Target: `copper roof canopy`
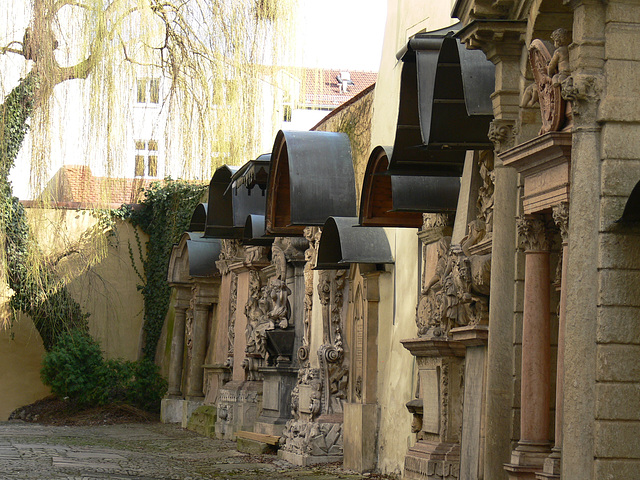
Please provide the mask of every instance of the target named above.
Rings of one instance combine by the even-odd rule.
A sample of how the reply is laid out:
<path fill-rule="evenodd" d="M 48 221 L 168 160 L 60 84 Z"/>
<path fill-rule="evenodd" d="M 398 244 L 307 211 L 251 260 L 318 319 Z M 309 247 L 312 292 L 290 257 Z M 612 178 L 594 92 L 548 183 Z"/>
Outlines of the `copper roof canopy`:
<path fill-rule="evenodd" d="M 386 175 L 392 148 L 379 146 L 371 152 L 364 177 L 360 207 L 359 221 L 361 226 L 374 226 L 407 227 L 418 228 L 422 226 L 423 220 L 422 213 L 432 213 L 455 212 L 460 188 L 460 181 L 458 177 L 412 176 Z"/>
<path fill-rule="evenodd" d="M 461 176 L 464 163 L 465 151 L 494 148 L 487 136 L 489 124 L 494 116 L 490 96 L 495 88 L 495 67 L 481 51 L 468 50 L 453 36 L 460 28 L 460 23 L 447 28 L 431 32 L 416 34 L 396 56 L 404 62 L 402 68 L 400 101 L 395 141 L 389 167 L 389 173 L 409 175 L 450 176 Z"/>
<path fill-rule="evenodd" d="M 377 264 L 394 263 L 388 240 L 383 228 L 378 227 L 362 228 L 358 226 L 358 217 L 330 217 L 324 224 L 319 244 L 316 269 L 346 269 L 353 263 Z"/>
<path fill-rule="evenodd" d="M 205 230 L 205 237 L 222 238 L 242 238 L 244 231 L 247 216 L 253 214 L 264 215 L 266 200 L 266 189 L 270 164 L 270 154 L 264 154 L 240 167 L 223 166 L 217 169 L 212 178 L 209 188 L 209 197 Z"/>
<path fill-rule="evenodd" d="M 246 245 L 250 245 L 267 246 L 272 244 L 274 240 L 274 237 L 265 236 L 265 215 L 249 215 L 246 219 L 245 226 L 242 238 L 242 243 Z"/>
<path fill-rule="evenodd" d="M 289 132 L 281 131 L 276 136 L 272 153 L 272 166 L 269 176 L 266 215 L 266 231 L 268 235 L 287 236 L 301 236 L 305 226 L 321 226 L 331 216 L 356 216 L 355 180 L 349 138 L 343 133 L 312 131 Z"/>

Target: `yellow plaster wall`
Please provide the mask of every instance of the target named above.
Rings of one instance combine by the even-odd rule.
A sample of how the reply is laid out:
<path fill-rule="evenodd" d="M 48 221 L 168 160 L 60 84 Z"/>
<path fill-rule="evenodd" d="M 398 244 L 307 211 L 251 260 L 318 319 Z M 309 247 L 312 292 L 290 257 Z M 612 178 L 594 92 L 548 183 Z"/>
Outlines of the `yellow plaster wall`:
<path fill-rule="evenodd" d="M 138 271 L 143 272 L 137 249 L 133 227 L 127 222 L 117 221 L 117 236 L 111 239 L 103 257 L 88 270 L 80 272 L 78 268 L 90 254 L 92 247 L 81 248 L 83 255 L 75 253 L 59 262 L 60 271 L 68 276 L 68 287 L 71 294 L 80 304 L 83 311 L 91 314 L 88 321 L 91 335 L 99 341 L 106 357 L 135 360 L 139 357 L 141 329 L 143 320 L 143 297 L 136 287 L 140 281 L 131 265 L 128 244 L 134 248 Z M 30 317 L 20 314 L 11 331 L 0 331 L 0 361 L 3 366 L 0 372 L 0 420 L 5 420 L 13 410 L 48 395 L 50 390 L 41 383 L 39 373 L 44 350 L 41 339 Z M 55 255 L 74 245 L 84 232 L 96 222 L 88 211 L 41 209 L 29 208 L 27 214 L 31 229 L 37 234 L 42 250 L 49 255 Z M 146 235 L 139 231 L 143 247 L 147 239 Z"/>
<path fill-rule="evenodd" d="M 395 264 L 391 269 L 391 274 L 380 276 L 379 330 L 378 341 L 378 401 L 380 408 L 380 422 L 378 440 L 378 467 L 382 473 L 402 475 L 404 460 L 407 450 L 415 441 L 415 435 L 411 433 L 411 416 L 404 405 L 414 398 L 416 370 L 414 357 L 401 345 L 400 340 L 417 337 L 415 318 L 419 283 L 419 242 L 416 229 L 387 229 L 390 244 L 395 257 Z M 400 88 L 401 64 L 395 54 L 407 44 L 409 37 L 420 31 L 440 29 L 456 22 L 449 17 L 455 0 L 389 0 L 382 59 L 374 96 L 371 141 L 371 150 L 377 146 L 393 145 L 397 119 Z"/>
<path fill-rule="evenodd" d="M 415 435 L 411 433 L 411 416 L 405 407 L 406 403 L 414 398 L 415 388 L 415 366 L 414 357 L 401 345 L 400 340 L 417 337 L 415 313 L 417 301 L 418 277 L 418 238 L 415 229 L 386 229 L 391 249 L 395 259 L 395 265 L 389 267 L 390 273 L 380 276 L 380 293 L 378 339 L 378 401 L 380 408 L 380 426 L 378 438 L 378 468 L 385 474 L 401 474 L 405 456 L 408 448 L 413 444 Z"/>
<path fill-rule="evenodd" d="M 7 420 L 11 412 L 18 407 L 31 403 L 50 394 L 49 388 L 43 385 L 40 379 L 40 367 L 44 349 L 41 339 L 30 318 L 21 316 L 14 324 L 13 328 L 9 331 L 0 329 L 0 376 L 0 421 Z"/>

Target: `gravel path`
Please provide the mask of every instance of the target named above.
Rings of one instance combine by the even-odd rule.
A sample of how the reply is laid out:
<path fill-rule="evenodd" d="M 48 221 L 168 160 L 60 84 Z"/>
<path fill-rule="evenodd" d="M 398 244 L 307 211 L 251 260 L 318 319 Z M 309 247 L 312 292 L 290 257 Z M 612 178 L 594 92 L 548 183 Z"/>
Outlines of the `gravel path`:
<path fill-rule="evenodd" d="M 140 480 L 261 479 L 325 480 L 334 479 L 382 479 L 386 476 L 349 473 L 336 464 L 313 467 L 296 467 L 271 455 L 250 455 L 237 452 L 235 442 L 206 438 L 172 425 L 157 423 L 98 426 L 47 426 L 19 421 L 0 422 L 0 479 L 51 480 L 91 480 L 100 479 L 123 480 Z"/>

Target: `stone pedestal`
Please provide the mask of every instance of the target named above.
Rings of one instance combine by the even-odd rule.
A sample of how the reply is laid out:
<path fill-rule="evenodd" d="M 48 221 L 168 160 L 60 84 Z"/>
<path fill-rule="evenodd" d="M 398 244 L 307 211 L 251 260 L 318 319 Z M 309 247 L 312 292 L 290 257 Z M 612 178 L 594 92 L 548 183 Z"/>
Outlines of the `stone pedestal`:
<path fill-rule="evenodd" d="M 297 367 L 276 366 L 274 367 L 264 367 L 259 370 L 263 377 L 263 391 L 262 412 L 255 423 L 254 432 L 264 434 L 276 436 L 280 436 L 284 430 L 286 422 L 291 418 L 291 393 L 296 384 L 298 371 Z"/>
<path fill-rule="evenodd" d="M 445 339 L 425 338 L 406 340 L 400 342 L 416 357 L 420 389 L 418 398 L 422 404 L 422 419 L 414 413 L 414 430 L 417 434 L 417 443 L 409 449 L 405 458 L 405 479 L 436 480 L 455 479 L 459 478 L 460 466 L 460 446 L 462 425 L 463 391 L 463 378 L 465 346 L 457 341 L 449 340 Z"/>

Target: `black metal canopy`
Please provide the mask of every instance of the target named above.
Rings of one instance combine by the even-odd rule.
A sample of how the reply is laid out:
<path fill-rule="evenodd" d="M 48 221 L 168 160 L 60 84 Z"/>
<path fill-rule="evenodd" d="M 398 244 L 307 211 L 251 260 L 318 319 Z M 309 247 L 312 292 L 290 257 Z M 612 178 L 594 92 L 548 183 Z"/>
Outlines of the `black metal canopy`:
<path fill-rule="evenodd" d="M 206 223 L 208 204 L 206 203 L 201 203 L 196 206 L 193 213 L 188 230 L 190 232 L 204 232 Z"/>
<path fill-rule="evenodd" d="M 346 269 L 353 263 L 377 264 L 394 263 L 387 237 L 382 227 L 373 227 L 363 228 L 359 226 L 358 217 L 330 217 L 325 222 L 319 244 L 316 269 Z"/>
<path fill-rule="evenodd" d="M 216 262 L 219 258 L 221 251 L 221 240 L 214 238 L 205 238 L 203 233 L 190 233 L 190 239 L 186 241 L 186 247 L 188 251 L 189 265 L 189 275 L 192 277 L 212 277 L 220 273 L 216 266 Z"/>
<path fill-rule="evenodd" d="M 494 116 L 490 97 L 495 88 L 495 67 L 481 51 L 468 50 L 454 35 L 460 28 L 460 23 L 447 28 L 431 32 L 416 34 L 396 56 L 403 61 L 399 110 L 395 141 L 389 167 L 390 173 L 409 175 L 448 176 L 461 176 L 466 150 L 477 150 L 494 148 L 487 137 L 489 124 Z"/>
<path fill-rule="evenodd" d="M 178 243 L 173 246 L 172 253 L 170 258 L 167 276 L 167 281 L 171 284 L 188 284 L 193 276 L 200 278 L 217 276 L 220 273 L 217 268 L 215 263 L 219 258 L 221 251 L 221 243 L 219 239 L 209 238 L 204 237 L 204 232 L 185 232 Z"/>
<path fill-rule="evenodd" d="M 272 244 L 275 238 L 271 236 L 265 236 L 265 215 L 249 215 L 246 219 L 242 240 L 243 244 L 250 245 L 267 246 Z"/>
<path fill-rule="evenodd" d="M 422 213 L 434 213 L 455 212 L 460 188 L 460 177 L 421 176 L 413 175 L 409 176 L 387 174 L 392 148 L 379 146 L 372 151 L 365 172 L 361 196 L 359 223 L 363 226 L 379 226 L 421 228 L 423 222 Z"/>
<path fill-rule="evenodd" d="M 264 154 L 254 160 L 249 161 L 241 167 L 224 166 L 217 169 L 212 178 L 209 189 L 209 197 L 205 230 L 205 236 L 215 238 L 242 238 L 244 231 L 247 216 L 253 214 L 264 215 L 266 202 L 266 189 L 270 164 L 270 154 Z"/>
<path fill-rule="evenodd" d="M 356 212 L 355 180 L 349 138 L 343 133 L 312 131 L 289 132 L 281 131 L 276 136 L 272 153 L 272 167 L 269 173 L 266 216 L 266 230 L 268 234 L 283 236 L 300 236 L 305 226 L 321 226 L 331 215 L 344 216 L 355 216 Z"/>
<path fill-rule="evenodd" d="M 628 199 L 624 209 L 622 217 L 616 223 L 629 223 L 627 224 L 636 223 L 640 223 L 640 182 L 638 182 L 633 189 Z"/>

